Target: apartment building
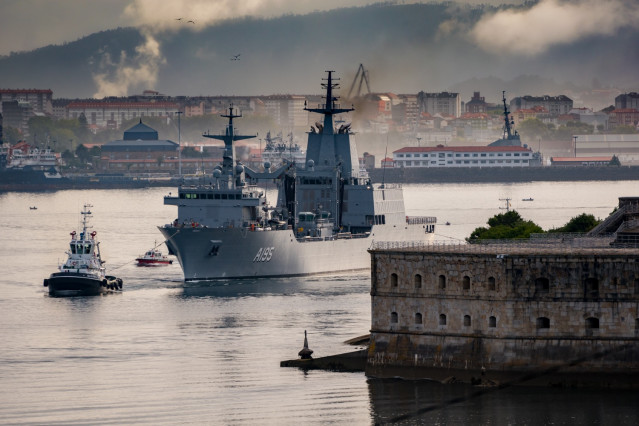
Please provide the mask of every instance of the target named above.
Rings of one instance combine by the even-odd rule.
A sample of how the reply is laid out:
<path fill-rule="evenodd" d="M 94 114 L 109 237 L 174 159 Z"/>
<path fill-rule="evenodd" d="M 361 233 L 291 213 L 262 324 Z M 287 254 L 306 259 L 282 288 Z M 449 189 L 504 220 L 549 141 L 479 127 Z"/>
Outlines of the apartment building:
<path fill-rule="evenodd" d="M 30 104 L 31 108 L 34 113 L 53 114 L 53 108 L 52 104 L 53 92 L 49 89 L 0 89 L 0 112 L 2 112 L 2 103 L 11 101 L 26 102 Z"/>
<path fill-rule="evenodd" d="M 546 109 L 550 115 L 555 116 L 569 113 L 573 108 L 573 101 L 565 95 L 553 96 L 543 95 L 545 96 L 533 96 L 528 95 L 514 98 L 510 101 L 510 110 L 514 112 L 521 109 L 532 109 L 535 107 L 542 107 Z"/>
<path fill-rule="evenodd" d="M 428 93 L 421 91 L 417 95 L 417 101 L 420 113 L 426 112 L 433 116 L 437 114 L 459 117 L 462 113 L 461 104 L 461 98 L 459 93 L 451 93 L 447 92 L 435 93 Z"/>

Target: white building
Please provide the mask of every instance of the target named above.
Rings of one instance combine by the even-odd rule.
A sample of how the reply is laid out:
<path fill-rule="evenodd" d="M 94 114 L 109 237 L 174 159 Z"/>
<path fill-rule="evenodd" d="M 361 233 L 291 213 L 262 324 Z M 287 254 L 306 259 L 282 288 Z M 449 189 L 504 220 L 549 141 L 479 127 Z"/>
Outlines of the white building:
<path fill-rule="evenodd" d="M 148 117 L 173 117 L 178 109 L 178 104 L 171 102 L 114 102 L 92 101 L 78 101 L 67 104 L 67 117 L 77 119 L 83 112 L 89 125 L 95 125 L 101 128 L 120 128 L 122 122 L 130 119 Z"/>
<path fill-rule="evenodd" d="M 620 161 L 622 165 L 635 165 L 639 164 L 639 134 L 589 134 L 585 135 L 573 135 L 576 140 L 576 156 L 582 157 L 595 156 L 616 156 Z"/>
<path fill-rule="evenodd" d="M 448 147 L 439 145 L 435 147 L 406 147 L 393 152 L 394 167 L 515 167 L 528 167 L 533 157 L 532 149 L 516 146 L 460 146 Z"/>

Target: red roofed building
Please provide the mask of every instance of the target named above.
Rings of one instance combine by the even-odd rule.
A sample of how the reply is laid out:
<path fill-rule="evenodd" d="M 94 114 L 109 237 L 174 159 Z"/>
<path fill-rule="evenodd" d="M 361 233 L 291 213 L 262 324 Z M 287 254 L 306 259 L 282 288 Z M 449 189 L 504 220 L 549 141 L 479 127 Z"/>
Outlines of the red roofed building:
<path fill-rule="evenodd" d="M 612 128 L 623 125 L 637 127 L 639 123 L 639 110 L 632 108 L 624 108 L 622 109 L 618 109 L 612 110 L 609 114 L 609 127 Z"/>
<path fill-rule="evenodd" d="M 439 145 L 435 147 L 405 147 L 393 152 L 394 167 L 521 167 L 528 167 L 533 159 L 533 153 L 531 149 L 518 146 L 458 146 L 450 147 Z"/>

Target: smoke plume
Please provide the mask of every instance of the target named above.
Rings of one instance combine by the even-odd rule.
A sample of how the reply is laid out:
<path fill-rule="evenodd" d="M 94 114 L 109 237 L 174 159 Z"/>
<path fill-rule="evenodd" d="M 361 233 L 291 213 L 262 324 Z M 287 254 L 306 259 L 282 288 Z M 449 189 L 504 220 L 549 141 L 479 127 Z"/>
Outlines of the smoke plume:
<path fill-rule="evenodd" d="M 93 75 L 93 79 L 97 87 L 97 91 L 92 97 L 99 98 L 107 96 L 128 96 L 131 90 L 152 89 L 157 82 L 160 66 L 166 62 L 160 50 L 160 44 L 149 30 L 143 28 L 141 32 L 144 38 L 144 42 L 136 47 L 134 55 L 129 58 L 123 50 L 118 61 L 114 62 L 106 53 L 99 67 L 104 71 Z"/>
<path fill-rule="evenodd" d="M 634 0 L 541 0 L 529 9 L 503 9 L 495 13 L 481 18 L 470 33 L 476 44 L 485 50 L 492 52 L 520 54 L 530 56 L 542 53 L 557 44 L 567 44 L 587 37 L 600 35 L 607 36 L 613 35 L 625 27 L 639 28 L 639 3 Z"/>

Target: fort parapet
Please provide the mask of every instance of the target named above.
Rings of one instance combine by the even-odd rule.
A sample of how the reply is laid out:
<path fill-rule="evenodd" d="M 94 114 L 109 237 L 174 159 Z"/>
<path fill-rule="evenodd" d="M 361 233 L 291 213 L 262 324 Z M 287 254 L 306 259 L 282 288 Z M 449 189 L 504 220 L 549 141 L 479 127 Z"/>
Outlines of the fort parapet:
<path fill-rule="evenodd" d="M 372 265 L 372 313 L 371 336 L 366 371 L 369 376 L 449 379 L 477 383 L 525 382 L 529 384 L 639 388 L 639 249 L 637 244 L 619 244 L 614 234 L 607 236 L 540 238 L 518 243 L 450 245 L 422 245 L 378 243 L 370 249 Z"/>

